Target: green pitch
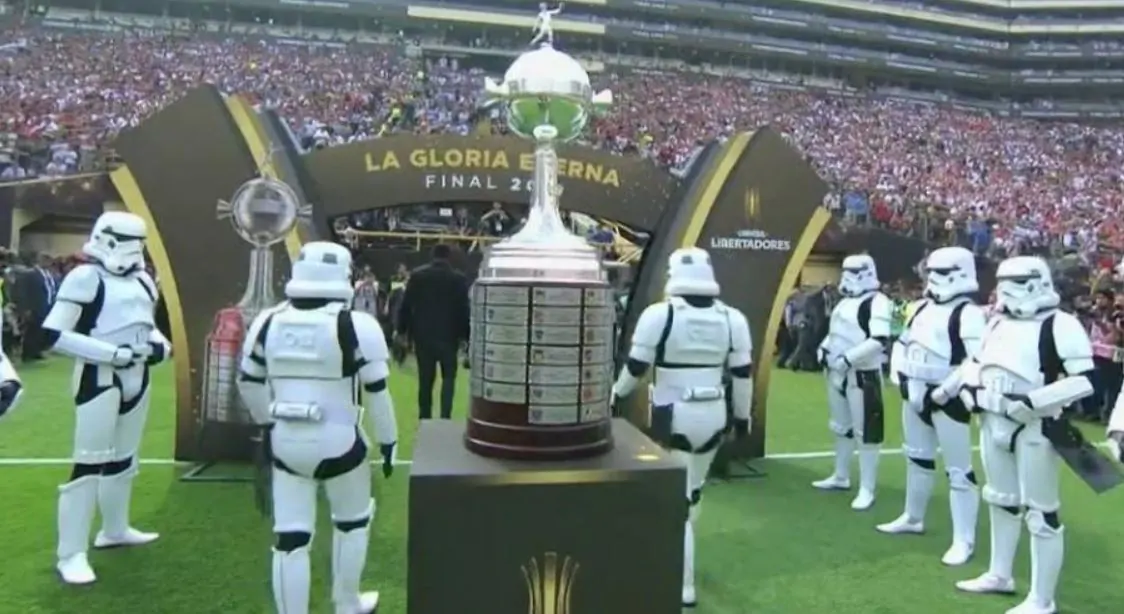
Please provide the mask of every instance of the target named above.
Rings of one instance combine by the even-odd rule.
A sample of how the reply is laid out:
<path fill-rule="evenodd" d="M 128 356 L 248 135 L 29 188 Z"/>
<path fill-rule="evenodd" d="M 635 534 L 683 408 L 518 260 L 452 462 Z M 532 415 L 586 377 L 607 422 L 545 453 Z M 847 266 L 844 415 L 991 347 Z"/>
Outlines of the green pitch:
<path fill-rule="evenodd" d="M 849 495 L 814 492 L 808 483 L 829 471 L 830 460 L 816 453 L 829 449 L 821 379 L 813 375 L 775 374 L 770 413 L 769 453 L 781 456 L 758 464 L 770 475 L 763 480 L 713 484 L 708 488 L 698 530 L 700 614 L 802 614 L 821 611 L 842 614 L 946 614 L 1003 612 L 1018 600 L 957 595 L 952 582 L 983 572 L 987 554 L 986 519 L 981 527 L 978 558 L 963 569 L 947 569 L 938 562 L 948 540 L 947 498 L 937 490 L 926 536 L 893 538 L 876 533 L 873 525 L 893 519 L 901 510 L 904 469 L 900 455 L 884 456 L 880 497 L 873 511 L 858 514 L 849 509 Z M 271 612 L 269 585 L 270 526 L 254 511 L 249 484 L 185 484 L 175 479 L 184 469 L 165 462 L 145 465 L 138 479 L 133 507 L 136 525 L 163 533 L 159 542 L 145 548 L 91 553 L 100 581 L 90 588 L 63 587 L 53 571 L 55 487 L 66 476 L 73 410 L 69 403 L 69 365 L 60 359 L 22 369 L 28 392 L 19 411 L 0 424 L 0 530 L 4 559 L 0 567 L 0 614 L 140 613 L 147 614 L 262 614 Z M 1067 525 L 1068 564 L 1063 575 L 1060 600 L 1066 614 L 1096 614 L 1119 611 L 1124 554 L 1124 491 L 1099 497 L 1067 475 L 1062 516 Z M 405 614 L 407 466 L 400 466 L 391 479 L 376 478 L 378 507 L 367 573 L 367 585 L 383 592 L 382 614 Z M 171 369 L 161 368 L 154 380 L 155 392 L 142 458 L 156 461 L 171 458 L 173 435 Z M 410 373 L 398 373 L 393 387 L 402 435 L 401 459 L 409 459 L 414 427 L 414 381 Z M 315 549 L 315 612 L 329 612 L 327 575 L 330 545 L 324 513 Z M 1027 588 L 1027 539 L 1023 539 L 1019 589 Z M 887 432 L 897 433 L 896 419 Z M 886 448 L 898 445 L 896 434 Z"/>

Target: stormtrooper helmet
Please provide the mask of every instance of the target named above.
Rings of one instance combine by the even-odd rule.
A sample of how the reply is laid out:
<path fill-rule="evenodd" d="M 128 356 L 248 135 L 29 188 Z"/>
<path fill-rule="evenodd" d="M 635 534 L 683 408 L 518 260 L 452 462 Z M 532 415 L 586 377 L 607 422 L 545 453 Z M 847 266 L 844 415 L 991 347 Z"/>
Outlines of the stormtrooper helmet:
<path fill-rule="evenodd" d="M 1011 317 L 1021 319 L 1032 318 L 1041 313 L 1056 308 L 1060 302 L 1060 297 L 1056 292 L 1048 265 L 1041 258 L 1028 256 L 1018 256 L 1002 261 L 997 270 L 996 305 L 1000 312 Z"/>
<path fill-rule="evenodd" d="M 842 263 L 842 273 L 838 291 L 845 297 L 858 297 L 878 290 L 881 285 L 879 280 L 875 263 L 872 257 L 866 254 L 848 255 Z"/>
<path fill-rule="evenodd" d="M 285 295 L 291 299 L 324 299 L 336 301 L 350 301 L 354 294 L 351 278 L 352 259 L 349 251 L 339 244 L 323 241 L 317 241 L 304 244 L 297 259 L 293 264 L 291 278 L 285 286 Z"/>
<path fill-rule="evenodd" d="M 668 272 L 668 278 L 665 288 L 665 293 L 670 296 L 704 296 L 715 297 L 719 295 L 720 288 L 716 280 L 708 252 L 699 247 L 678 249 L 669 257 Z"/>
<path fill-rule="evenodd" d="M 144 247 L 147 236 L 147 228 L 143 219 L 135 214 L 121 211 L 104 212 L 96 221 L 89 238 L 82 248 L 83 253 L 98 262 L 105 270 L 114 275 L 127 275 L 143 269 L 145 264 Z"/>
<path fill-rule="evenodd" d="M 979 288 L 976 271 L 974 255 L 967 249 L 960 247 L 945 247 L 933 251 L 928 257 L 924 265 L 926 276 L 925 296 L 938 303 L 942 303 L 977 292 Z"/>

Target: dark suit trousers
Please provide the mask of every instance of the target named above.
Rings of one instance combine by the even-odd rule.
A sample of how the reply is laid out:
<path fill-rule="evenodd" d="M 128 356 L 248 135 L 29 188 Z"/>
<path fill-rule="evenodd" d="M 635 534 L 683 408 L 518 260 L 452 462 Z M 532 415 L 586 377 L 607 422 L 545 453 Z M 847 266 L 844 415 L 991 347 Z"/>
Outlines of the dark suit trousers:
<path fill-rule="evenodd" d="M 43 331 L 42 324 L 46 317 L 46 313 L 40 314 L 31 314 L 28 319 L 24 324 L 24 329 L 22 339 L 21 357 L 24 361 L 35 360 L 42 358 L 42 354 L 46 351 L 46 336 Z"/>
<path fill-rule="evenodd" d="M 418 373 L 419 386 L 418 397 L 419 419 L 432 419 L 433 392 L 438 366 L 440 369 L 442 382 L 440 394 L 441 419 L 449 419 L 451 415 L 456 384 L 458 351 L 456 347 L 428 346 L 419 344 L 415 348 L 415 355 Z"/>

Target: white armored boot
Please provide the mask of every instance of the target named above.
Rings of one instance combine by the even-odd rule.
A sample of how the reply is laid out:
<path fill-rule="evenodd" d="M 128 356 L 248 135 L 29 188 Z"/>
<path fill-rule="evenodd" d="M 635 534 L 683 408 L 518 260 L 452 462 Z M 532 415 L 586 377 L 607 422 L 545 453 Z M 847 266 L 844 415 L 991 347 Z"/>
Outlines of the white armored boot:
<path fill-rule="evenodd" d="M 88 561 L 87 552 L 91 527 L 96 508 L 98 475 L 89 475 L 60 486 L 57 512 L 58 534 L 57 556 L 58 560 L 56 568 L 64 583 L 78 585 L 89 584 L 96 581 L 96 576 Z"/>
<path fill-rule="evenodd" d="M 346 531 L 333 530 L 332 559 L 333 599 L 336 614 L 372 614 L 376 612 L 379 604 L 379 592 L 361 592 L 360 587 L 361 576 L 365 566 L 369 542 L 369 526 Z"/>
<path fill-rule="evenodd" d="M 102 518 L 102 528 L 95 537 L 95 548 L 127 547 L 148 544 L 158 539 L 160 534 L 140 531 L 130 526 L 129 516 L 132 486 L 136 471 L 100 477 L 98 481 L 98 500 Z"/>
<path fill-rule="evenodd" d="M 850 486 L 851 461 L 856 445 L 853 437 L 837 435 L 835 439 L 835 466 L 833 474 L 827 478 L 813 482 L 813 487 L 822 490 L 848 490 Z"/>
<path fill-rule="evenodd" d="M 275 603 L 278 614 L 308 614 L 311 579 L 309 549 L 306 545 L 289 552 L 274 550 L 272 564 L 272 584 Z"/>
<path fill-rule="evenodd" d="M 966 564 L 973 557 L 979 506 L 979 495 L 977 489 L 969 483 L 966 487 L 962 484 L 958 486 L 954 483 L 950 491 L 950 508 L 952 524 L 953 542 L 942 558 L 942 563 L 951 566 L 958 566 Z"/>
<path fill-rule="evenodd" d="M 684 537 L 684 568 L 682 596 L 682 606 L 685 608 L 694 608 L 697 604 L 697 599 L 694 580 L 695 547 L 694 538 L 693 522 L 689 519 L 686 523 Z"/>
<path fill-rule="evenodd" d="M 860 488 L 851 505 L 852 509 L 858 511 L 864 511 L 873 506 L 875 499 L 878 466 L 880 459 L 880 448 L 876 445 L 863 444 L 859 451 Z"/>
<path fill-rule="evenodd" d="M 999 506 L 991 504 L 989 508 L 991 527 L 991 549 L 990 562 L 988 571 L 974 579 L 957 582 L 956 587 L 962 591 L 981 594 L 1013 594 L 1015 590 L 1015 583 L 1013 579 L 1013 565 L 1022 529 L 1021 516 L 1010 512 Z"/>
<path fill-rule="evenodd" d="M 920 534 L 924 532 L 924 520 L 935 482 L 934 469 L 920 466 L 912 458 L 907 458 L 907 479 L 904 512 L 896 519 L 888 523 L 877 525 L 876 529 L 882 533 L 893 534 Z"/>
<path fill-rule="evenodd" d="M 1007 614 L 1056 614 L 1057 608 L 1055 600 L 1056 590 L 1064 556 L 1064 527 L 1053 528 L 1046 523 L 1042 513 L 1032 509 L 1027 515 L 1027 525 L 1031 535 L 1031 586 L 1026 598 L 1021 604 L 1007 611 Z"/>

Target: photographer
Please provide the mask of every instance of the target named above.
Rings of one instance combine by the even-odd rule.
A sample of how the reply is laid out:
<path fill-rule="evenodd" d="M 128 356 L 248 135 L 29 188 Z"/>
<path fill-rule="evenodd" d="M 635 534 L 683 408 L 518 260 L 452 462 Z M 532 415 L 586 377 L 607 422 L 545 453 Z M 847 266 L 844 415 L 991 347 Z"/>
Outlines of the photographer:
<path fill-rule="evenodd" d="M 1124 339 L 1124 295 L 1119 303 L 1114 292 L 1106 289 L 1097 291 L 1093 304 L 1087 312 L 1087 319 L 1093 347 L 1095 370 L 1095 393 L 1085 401 L 1082 416 L 1095 421 L 1102 421 L 1113 404 L 1120 391 L 1124 373 L 1121 361 L 1124 351 L 1121 347 Z"/>

